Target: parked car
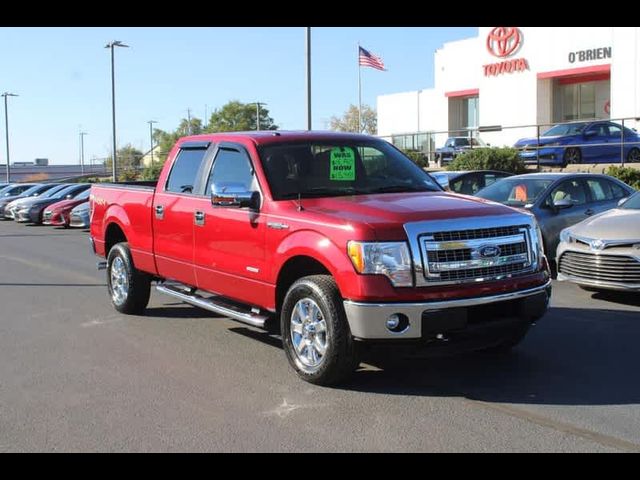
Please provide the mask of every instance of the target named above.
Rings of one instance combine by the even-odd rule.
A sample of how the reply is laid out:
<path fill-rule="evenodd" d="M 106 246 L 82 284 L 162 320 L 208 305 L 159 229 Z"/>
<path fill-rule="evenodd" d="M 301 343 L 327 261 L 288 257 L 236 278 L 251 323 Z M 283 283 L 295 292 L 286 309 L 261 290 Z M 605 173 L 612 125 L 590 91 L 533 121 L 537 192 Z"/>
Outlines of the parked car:
<path fill-rule="evenodd" d="M 442 148 L 436 148 L 435 155 L 435 159 L 442 165 L 455 159 L 459 155 L 472 148 L 483 147 L 487 146 L 480 138 L 472 137 L 449 137 Z"/>
<path fill-rule="evenodd" d="M 640 291 L 640 192 L 625 200 L 621 200 L 618 207 L 590 218 L 560 232 L 560 243 L 557 250 L 558 280 L 574 282 L 587 289 L 606 290 Z"/>
<path fill-rule="evenodd" d="M 306 381 L 319 384 L 343 382 L 359 364 L 358 353 L 369 342 L 394 344 L 408 339 L 430 350 L 510 349 L 524 338 L 531 324 L 546 313 L 551 290 L 550 277 L 539 228 L 533 215 L 475 198 L 444 192 L 430 175 L 385 140 L 365 135 L 330 132 L 276 132 L 213 133 L 183 138 L 171 149 L 157 183 L 93 184 L 91 198 L 91 237 L 95 253 L 104 259 L 108 295 L 117 312 L 141 315 L 149 302 L 151 281 L 156 279 L 158 292 L 264 330 L 278 321 L 285 354 L 295 372 Z"/>
<path fill-rule="evenodd" d="M 50 205 L 44 210 L 42 218 L 42 223 L 48 225 L 68 227 L 70 223 L 70 215 L 73 208 L 89 201 L 90 189 L 87 189 L 74 198 L 70 199 L 65 199 Z"/>
<path fill-rule="evenodd" d="M 20 198 L 25 198 L 38 195 L 54 186 L 53 184 L 35 184 L 32 183 L 28 184 L 17 184 L 6 187 L 3 191 L 4 196 L 0 197 L 0 219 L 4 220 L 6 218 L 5 213 L 6 215 L 5 208 L 13 201 Z"/>
<path fill-rule="evenodd" d="M 5 208 L 5 219 L 11 219 L 15 220 L 16 211 L 24 205 L 28 203 L 32 203 L 36 198 L 41 199 L 50 197 L 68 186 L 68 184 L 45 184 L 40 186 L 40 188 L 34 191 L 32 195 L 20 197 L 7 204 Z"/>
<path fill-rule="evenodd" d="M 610 121 L 594 121 L 563 124 L 556 125 L 541 134 L 539 144 L 537 138 L 524 138 L 517 141 L 514 146 L 519 152 L 519 156 L 527 163 L 537 163 L 537 145 L 541 164 L 559 165 L 565 167 L 570 164 L 609 162 L 621 162 L 621 146 L 622 132 L 624 132 L 624 147 L 622 154 L 627 162 L 640 162 L 640 137 L 636 131 Z"/>
<path fill-rule="evenodd" d="M 514 175 L 512 173 L 489 170 L 476 170 L 474 171 L 443 171 L 430 173 L 443 188 L 452 192 L 470 195 L 474 195 L 483 188 L 490 185 L 503 178 Z"/>
<path fill-rule="evenodd" d="M 8 183 L 0 183 L 0 191 L 9 185 Z"/>
<path fill-rule="evenodd" d="M 69 226 L 76 228 L 90 228 L 90 207 L 89 202 L 85 202 L 75 207 L 71 210 Z"/>
<path fill-rule="evenodd" d="M 58 191 L 49 197 L 36 199 L 32 201 L 24 203 L 15 212 L 15 221 L 22 223 L 31 223 L 38 224 L 42 222 L 42 217 L 44 209 L 50 205 L 65 199 L 71 199 L 90 188 L 92 184 L 72 184 Z"/>
<path fill-rule="evenodd" d="M 560 231 L 589 217 L 616 207 L 619 200 L 632 195 L 635 191 L 632 187 L 613 177 L 600 174 L 573 173 L 532 173 L 506 178 L 478 192 L 476 196 L 514 207 L 525 208 L 536 216 L 541 229 L 546 253 L 550 260 L 554 258 L 559 239 Z"/>

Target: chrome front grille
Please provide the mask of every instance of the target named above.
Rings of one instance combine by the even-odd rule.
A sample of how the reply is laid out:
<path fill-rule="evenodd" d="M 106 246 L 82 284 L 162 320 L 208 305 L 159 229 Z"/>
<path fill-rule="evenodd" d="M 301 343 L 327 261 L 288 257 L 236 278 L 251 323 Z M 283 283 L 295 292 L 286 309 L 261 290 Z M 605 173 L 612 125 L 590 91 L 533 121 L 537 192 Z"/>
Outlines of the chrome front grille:
<path fill-rule="evenodd" d="M 640 261 L 636 258 L 628 256 L 595 254 L 570 251 L 565 251 L 559 259 L 558 271 L 563 274 L 586 279 L 584 280 L 595 281 L 636 284 L 640 283 Z"/>
<path fill-rule="evenodd" d="M 533 264 L 530 230 L 526 225 L 500 226 L 499 227 L 462 230 L 442 231 L 422 234 L 419 238 L 424 261 L 422 270 L 427 284 L 462 283 L 501 279 L 530 271 Z"/>

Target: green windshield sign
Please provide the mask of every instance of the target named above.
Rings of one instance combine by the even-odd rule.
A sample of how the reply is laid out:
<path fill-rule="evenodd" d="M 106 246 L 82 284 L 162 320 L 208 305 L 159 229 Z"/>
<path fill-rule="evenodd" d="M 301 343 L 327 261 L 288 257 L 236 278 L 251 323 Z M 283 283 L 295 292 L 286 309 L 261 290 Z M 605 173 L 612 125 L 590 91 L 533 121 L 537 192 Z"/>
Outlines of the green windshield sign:
<path fill-rule="evenodd" d="M 350 148 L 341 148 L 335 148 L 331 150 L 330 161 L 330 180 L 343 181 L 355 181 L 355 152 Z"/>

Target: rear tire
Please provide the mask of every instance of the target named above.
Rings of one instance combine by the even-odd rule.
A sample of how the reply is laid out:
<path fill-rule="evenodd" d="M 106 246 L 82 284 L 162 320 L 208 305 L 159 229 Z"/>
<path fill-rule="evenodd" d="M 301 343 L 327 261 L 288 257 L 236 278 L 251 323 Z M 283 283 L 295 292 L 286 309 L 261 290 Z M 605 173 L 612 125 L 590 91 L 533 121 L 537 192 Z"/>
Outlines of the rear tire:
<path fill-rule="evenodd" d="M 125 314 L 142 314 L 148 305 L 150 295 L 151 277 L 145 273 L 139 271 L 135 268 L 127 242 L 122 242 L 113 246 L 109 252 L 107 260 L 107 282 L 109 294 L 113 305 L 116 310 Z"/>
<path fill-rule="evenodd" d="M 635 163 L 640 162 L 640 149 L 633 147 L 629 152 L 627 156 L 627 160 L 626 161 L 630 163 Z"/>
<path fill-rule="evenodd" d="M 283 345 L 288 361 L 299 377 L 308 382 L 319 385 L 334 385 L 344 381 L 351 375 L 359 363 L 356 345 L 352 337 L 343 307 L 343 302 L 334 279 L 327 275 L 315 275 L 302 278 L 293 283 L 286 295 L 281 310 L 280 320 Z"/>
<path fill-rule="evenodd" d="M 576 148 L 567 148 L 564 153 L 563 158 L 563 167 L 572 164 L 582 164 L 582 158 L 580 149 Z"/>

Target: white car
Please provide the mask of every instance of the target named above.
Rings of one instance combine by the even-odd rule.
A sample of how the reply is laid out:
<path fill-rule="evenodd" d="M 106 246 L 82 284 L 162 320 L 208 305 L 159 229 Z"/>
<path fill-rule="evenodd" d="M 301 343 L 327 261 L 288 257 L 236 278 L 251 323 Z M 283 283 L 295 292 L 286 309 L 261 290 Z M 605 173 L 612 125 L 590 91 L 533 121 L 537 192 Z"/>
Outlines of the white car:
<path fill-rule="evenodd" d="M 561 231 L 557 252 L 558 280 L 574 282 L 586 289 L 598 289 L 632 291 L 640 291 L 640 191 L 632 196 L 620 201 L 618 207 L 587 219 Z"/>

